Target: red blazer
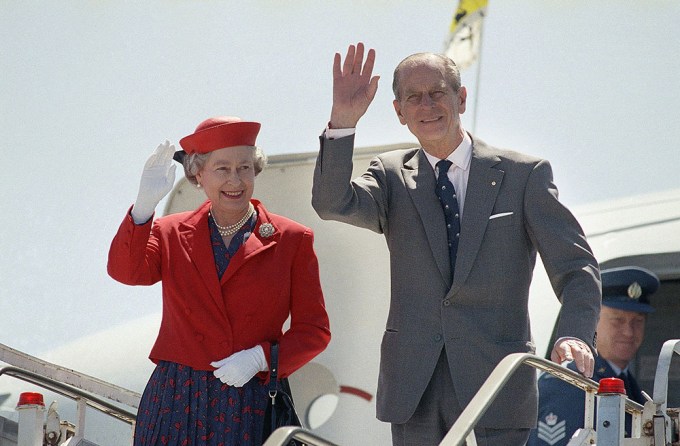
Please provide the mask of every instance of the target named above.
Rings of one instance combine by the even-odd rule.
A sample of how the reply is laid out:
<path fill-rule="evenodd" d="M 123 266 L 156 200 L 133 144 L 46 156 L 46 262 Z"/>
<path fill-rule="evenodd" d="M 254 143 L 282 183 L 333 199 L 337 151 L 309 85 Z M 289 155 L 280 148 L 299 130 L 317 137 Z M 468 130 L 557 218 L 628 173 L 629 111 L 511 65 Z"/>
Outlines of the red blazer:
<path fill-rule="evenodd" d="M 163 314 L 159 334 L 149 356 L 152 361 L 166 360 L 186 365 L 198 370 L 215 370 L 209 363 L 225 358 L 238 351 L 261 345 L 269 362 L 270 341 L 280 342 L 279 374 L 285 377 L 304 365 L 324 349 L 330 341 L 329 321 L 320 284 L 318 263 L 313 247 L 313 234 L 311 229 L 284 217 L 269 213 L 259 201 L 252 200 L 258 214 L 255 230 L 231 260 L 221 280 L 218 279 L 210 238 L 208 219 L 209 200 L 194 211 L 169 215 L 141 225 L 135 225 L 128 211 L 111 245 L 108 261 L 108 273 L 114 279 L 127 285 L 150 285 L 162 280 Z M 260 230 L 265 223 L 273 226 L 273 236 Z M 283 325 L 290 314 L 290 329 L 283 333 Z"/>

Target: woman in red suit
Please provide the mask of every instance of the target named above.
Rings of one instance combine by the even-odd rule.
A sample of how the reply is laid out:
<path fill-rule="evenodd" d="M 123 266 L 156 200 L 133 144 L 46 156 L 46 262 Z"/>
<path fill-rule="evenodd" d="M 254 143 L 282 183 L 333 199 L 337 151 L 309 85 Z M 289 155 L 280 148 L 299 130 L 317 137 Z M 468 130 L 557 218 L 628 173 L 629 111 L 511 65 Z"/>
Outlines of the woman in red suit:
<path fill-rule="evenodd" d="M 108 262 L 108 274 L 117 281 L 131 285 L 149 285 L 162 281 L 163 315 L 158 336 L 149 357 L 157 364 L 140 401 L 134 445 L 259 445 L 263 443 L 264 411 L 269 400 L 267 390 L 270 344 L 279 343 L 279 376 L 286 377 L 324 350 L 330 340 L 329 321 L 325 309 L 311 230 L 289 219 L 269 212 L 259 201 L 252 199 L 255 179 L 266 163 L 265 155 L 254 145 L 261 124 L 230 117 L 210 118 L 198 125 L 195 132 L 179 141 L 184 151 L 177 152 L 166 140 L 151 156 L 144 167 L 137 200 L 124 219 L 111 245 Z M 173 186 L 175 173 L 173 157 L 182 162 L 187 179 L 205 192 L 207 199 L 197 210 L 170 215 L 153 220 L 155 207 Z M 283 333 L 283 325 L 290 315 L 290 328 Z"/>

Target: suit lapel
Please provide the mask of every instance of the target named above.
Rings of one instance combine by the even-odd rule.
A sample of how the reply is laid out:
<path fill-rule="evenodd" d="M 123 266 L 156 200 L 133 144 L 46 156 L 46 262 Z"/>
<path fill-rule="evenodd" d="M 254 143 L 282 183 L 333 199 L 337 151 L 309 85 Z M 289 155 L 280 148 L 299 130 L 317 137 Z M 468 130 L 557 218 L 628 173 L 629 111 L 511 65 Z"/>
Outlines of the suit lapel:
<path fill-rule="evenodd" d="M 223 318 L 225 332 L 231 332 L 230 324 L 225 305 L 214 259 L 208 221 L 209 201 L 205 202 L 199 209 L 183 222 L 179 223 L 179 241 L 194 265 L 204 286 L 206 287 L 210 297 Z M 196 286 L 200 286 L 199 281 L 195 280 Z"/>
<path fill-rule="evenodd" d="M 212 250 L 208 220 L 209 201 L 203 205 L 184 222 L 179 224 L 180 241 L 187 254 L 191 259 L 197 270 L 203 282 L 208 289 L 211 296 L 221 308 L 222 306 L 222 294 L 220 284 L 218 278 Z"/>
<path fill-rule="evenodd" d="M 593 378 L 593 380 L 598 381 L 603 378 L 608 377 L 617 376 L 606 360 L 605 360 L 600 356 L 596 356 L 595 359 Z"/>
<path fill-rule="evenodd" d="M 446 225 L 443 212 L 435 193 L 436 182 L 433 170 L 421 148 L 418 153 L 405 163 L 402 172 L 403 178 L 408 191 L 420 217 L 427 239 L 432 251 L 433 256 L 444 281 L 447 285 L 451 283 L 451 272 L 446 231 Z"/>
<path fill-rule="evenodd" d="M 218 279 L 211 242 L 208 221 L 208 215 L 209 203 L 207 202 L 186 220 L 179 225 L 180 237 L 181 244 L 194 264 L 202 280 L 218 307 L 223 308 L 224 304 L 221 285 L 227 281 L 245 262 L 262 251 L 276 245 L 280 237 L 280 231 L 271 221 L 266 211 L 257 200 L 253 200 L 258 213 L 258 221 L 254 231 L 243 246 L 239 249 L 231 260 L 227 269 L 220 280 Z M 264 237 L 261 233 L 260 228 L 268 223 L 275 230 L 272 236 Z"/>
<path fill-rule="evenodd" d="M 473 143 L 473 151 L 461 225 L 461 235 L 458 250 L 455 275 L 451 293 L 458 291 L 464 283 L 471 270 L 480 249 L 485 231 L 503 180 L 504 172 L 494 167 L 500 160 L 497 156 L 490 153 L 484 143 L 477 141 Z"/>
<path fill-rule="evenodd" d="M 240 249 L 236 253 L 230 261 L 228 266 L 221 279 L 221 283 L 225 283 L 228 279 L 234 275 L 236 271 L 250 259 L 264 250 L 274 247 L 278 242 L 281 236 L 280 229 L 270 221 L 270 216 L 257 200 L 252 200 L 255 206 L 258 214 L 257 222 L 253 232 Z M 268 232 L 268 225 L 273 229 L 273 233 Z M 266 230 L 263 231 L 263 225 Z"/>

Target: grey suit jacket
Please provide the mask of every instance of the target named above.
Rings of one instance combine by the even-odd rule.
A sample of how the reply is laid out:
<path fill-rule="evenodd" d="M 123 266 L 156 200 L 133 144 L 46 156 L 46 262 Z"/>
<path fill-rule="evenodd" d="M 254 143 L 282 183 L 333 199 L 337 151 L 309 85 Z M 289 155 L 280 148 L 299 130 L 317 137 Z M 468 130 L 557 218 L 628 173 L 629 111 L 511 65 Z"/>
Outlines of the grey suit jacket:
<path fill-rule="evenodd" d="M 321 148 L 315 169 L 312 203 L 320 217 L 344 222 L 384 234 L 390 253 L 391 283 L 391 304 L 382 343 L 377 398 L 377 417 L 385 422 L 404 423 L 411 417 L 429 381 L 442 349 L 445 347 L 458 402 L 465 407 L 500 360 L 513 352 L 535 352 L 528 315 L 528 295 L 537 252 L 540 254 L 554 290 L 563 305 L 558 336 L 573 336 L 588 342 L 593 341 L 601 299 L 599 269 L 578 223 L 569 211 L 559 202 L 549 162 L 522 154 L 493 148 L 473 137 L 473 152 L 454 277 L 451 276 L 444 216 L 435 192 L 435 175 L 421 148 L 391 151 L 376 157 L 362 176 L 351 181 L 354 136 L 331 140 L 321 139 Z M 527 428 L 535 425 L 537 416 L 536 374 L 534 368 L 524 367 L 511 380 L 480 422 L 480 428 Z"/>

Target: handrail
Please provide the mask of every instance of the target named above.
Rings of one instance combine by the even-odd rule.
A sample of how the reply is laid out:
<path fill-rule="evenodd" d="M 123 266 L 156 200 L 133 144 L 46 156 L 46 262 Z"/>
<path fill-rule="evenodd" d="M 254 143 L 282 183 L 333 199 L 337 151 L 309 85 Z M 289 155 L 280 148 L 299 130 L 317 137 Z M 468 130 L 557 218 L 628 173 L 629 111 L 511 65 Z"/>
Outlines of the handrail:
<path fill-rule="evenodd" d="M 0 370 L 0 376 L 4 374 L 39 386 L 76 401 L 78 422 L 76 430 L 76 436 L 84 434 L 85 428 L 85 410 L 89 406 L 113 418 L 132 426 L 133 430 L 136 423 L 136 414 L 116 404 L 118 403 L 134 409 L 138 408 L 141 398 L 140 394 L 79 372 L 51 363 L 13 349 L 0 343 L 0 361 L 11 365 Z"/>
<path fill-rule="evenodd" d="M 553 375 L 593 395 L 597 392 L 599 385 L 598 383 L 552 361 L 527 353 L 515 353 L 507 356 L 499 363 L 467 406 L 438 446 L 463 446 L 468 439 L 474 444 L 473 428 L 489 407 L 505 384 L 518 368 L 525 364 Z M 262 446 L 283 446 L 293 439 L 301 441 L 311 446 L 337 446 L 302 428 L 289 426 L 276 429 Z M 625 411 L 636 417 L 641 417 L 643 406 L 631 400 L 626 399 Z"/>
<path fill-rule="evenodd" d="M 512 375 L 521 365 L 525 364 L 547 372 L 587 392 L 596 392 L 598 388 L 598 383 L 551 361 L 528 353 L 515 353 L 507 356 L 499 363 L 467 406 L 447 434 L 440 443 L 440 446 L 462 446 L 478 421 L 483 415 Z M 631 400 L 626 400 L 626 412 L 638 415 L 642 413 L 643 406 Z"/>
<path fill-rule="evenodd" d="M 0 361 L 58 382 L 67 384 L 90 393 L 96 395 L 115 401 L 136 409 L 138 408 L 141 397 L 139 393 L 120 387 L 102 380 L 40 359 L 22 352 L 13 349 L 5 345 L 0 343 Z"/>
<path fill-rule="evenodd" d="M 535 355 L 526 353 L 515 353 L 507 356 L 500 361 L 459 417 L 442 441 L 439 446 L 463 446 L 469 437 L 474 445 L 473 429 L 510 378 L 521 365 L 527 365 L 546 372 L 583 390 L 588 394 L 593 394 L 598 391 L 599 384 L 567 368 Z M 33 372 L 14 367 L 0 368 L 0 376 L 6 374 L 43 387 L 79 401 L 83 400 L 92 407 L 129 424 L 135 424 L 134 414 L 72 386 Z M 659 359 L 655 378 L 654 399 L 657 415 L 666 410 L 666 395 L 668 383 L 668 373 L 673 353 L 680 354 L 680 340 L 669 340 L 664 343 Z M 293 440 L 298 440 L 310 446 L 338 446 L 322 438 L 303 428 L 294 426 L 287 426 L 276 429 L 262 446 L 282 446 Z M 127 404 L 137 409 L 140 398 L 139 394 L 73 371 L 38 360 L 0 344 L 0 360 L 7 362 L 7 352 L 18 354 L 60 369 L 59 374 L 63 381 L 63 373 L 72 378 L 76 377 L 80 380 L 89 378 L 111 389 L 124 390 L 123 394 L 133 397 L 134 404 Z M 625 411 L 639 419 L 643 411 L 643 406 L 626 398 Z"/>
<path fill-rule="evenodd" d="M 668 380 L 672 358 L 674 353 L 680 355 L 680 339 L 666 340 L 663 345 L 657 362 L 652 401 L 655 407 L 655 412 L 653 417 L 654 435 L 654 444 L 666 444 L 668 439 L 672 438 L 671 430 L 671 426 L 666 415 L 667 409 L 667 402 Z"/>
<path fill-rule="evenodd" d="M 653 393 L 653 401 L 656 406 L 656 414 L 665 413 L 667 408 L 667 402 L 668 380 L 673 353 L 680 355 L 680 342 L 679 338 L 674 340 L 668 340 L 664 342 L 659 357 L 656 370 Z"/>
<path fill-rule="evenodd" d="M 292 440 L 298 440 L 308 446 L 339 446 L 318 436 L 303 428 L 294 426 L 285 426 L 275 430 L 264 443 L 263 446 L 281 446 L 286 445 Z"/>
<path fill-rule="evenodd" d="M 43 376 L 15 367 L 10 366 L 0 369 L 0 376 L 4 375 L 11 376 L 29 383 L 34 384 L 61 395 L 77 401 L 84 401 L 86 405 L 128 424 L 133 425 L 136 420 L 136 415 L 133 413 L 77 388 Z"/>

